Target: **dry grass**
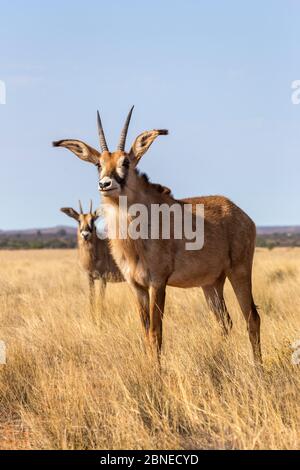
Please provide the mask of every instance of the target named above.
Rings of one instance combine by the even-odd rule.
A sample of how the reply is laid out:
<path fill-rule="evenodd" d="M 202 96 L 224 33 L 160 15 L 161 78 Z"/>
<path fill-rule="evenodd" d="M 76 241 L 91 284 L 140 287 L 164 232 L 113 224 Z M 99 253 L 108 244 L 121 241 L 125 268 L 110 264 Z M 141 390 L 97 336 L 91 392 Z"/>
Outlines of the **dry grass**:
<path fill-rule="evenodd" d="M 300 369 L 291 363 L 291 343 L 300 337 L 300 249 L 270 251 L 258 250 L 255 260 L 254 285 L 255 299 L 261 310 L 264 371 L 262 375 L 257 374 L 253 365 L 245 324 L 230 287 L 226 286 L 226 296 L 235 327 L 229 339 L 223 340 L 213 316 L 207 309 L 200 289 L 185 290 L 169 289 L 164 326 L 164 345 L 161 373 L 151 366 L 144 351 L 139 323 L 128 287 L 124 284 L 109 285 L 106 301 L 96 317 L 90 314 L 86 293 L 87 283 L 77 264 L 76 254 L 72 251 L 0 252 L 0 338 L 7 343 L 7 364 L 0 366 L 0 448 L 65 449 L 148 449 L 190 448 L 287 449 L 300 447 L 299 427 Z"/>

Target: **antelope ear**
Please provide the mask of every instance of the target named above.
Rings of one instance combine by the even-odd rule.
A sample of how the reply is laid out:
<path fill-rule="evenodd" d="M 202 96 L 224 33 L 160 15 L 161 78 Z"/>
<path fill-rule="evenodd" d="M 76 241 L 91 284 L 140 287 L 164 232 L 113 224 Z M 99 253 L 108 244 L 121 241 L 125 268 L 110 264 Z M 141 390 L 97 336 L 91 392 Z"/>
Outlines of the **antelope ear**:
<path fill-rule="evenodd" d="M 99 163 L 99 160 L 102 154 L 96 150 L 83 142 L 78 140 L 61 140 L 53 142 L 53 147 L 64 147 L 72 152 L 78 157 L 82 160 L 95 164 Z"/>
<path fill-rule="evenodd" d="M 60 211 L 64 213 L 68 216 L 75 219 L 77 222 L 79 219 L 79 214 L 72 208 L 61 208 Z"/>
<path fill-rule="evenodd" d="M 151 145 L 154 141 L 159 135 L 168 135 L 168 130 L 162 129 L 157 130 L 147 131 L 146 131 L 139 135 L 134 142 L 129 153 L 130 158 L 136 162 L 136 164 L 137 164 L 143 155 L 147 152 Z"/>

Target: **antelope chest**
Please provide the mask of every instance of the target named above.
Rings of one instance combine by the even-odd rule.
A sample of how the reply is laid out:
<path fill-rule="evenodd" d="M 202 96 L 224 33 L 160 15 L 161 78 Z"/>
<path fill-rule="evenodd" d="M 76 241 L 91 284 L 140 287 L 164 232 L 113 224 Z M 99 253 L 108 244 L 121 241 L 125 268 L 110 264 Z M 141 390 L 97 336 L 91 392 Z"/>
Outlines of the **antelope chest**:
<path fill-rule="evenodd" d="M 150 278 L 148 269 L 147 268 L 147 264 L 143 257 L 139 255 L 138 250 L 134 249 L 132 246 L 128 247 L 129 246 L 124 247 L 119 241 L 118 243 L 113 243 L 112 248 L 112 253 L 115 260 L 125 280 L 130 283 L 134 282 L 144 287 L 148 287 Z"/>
<path fill-rule="evenodd" d="M 83 269 L 87 271 L 93 271 L 95 268 L 95 266 L 93 254 L 91 250 L 81 249 L 79 251 L 79 258 Z"/>

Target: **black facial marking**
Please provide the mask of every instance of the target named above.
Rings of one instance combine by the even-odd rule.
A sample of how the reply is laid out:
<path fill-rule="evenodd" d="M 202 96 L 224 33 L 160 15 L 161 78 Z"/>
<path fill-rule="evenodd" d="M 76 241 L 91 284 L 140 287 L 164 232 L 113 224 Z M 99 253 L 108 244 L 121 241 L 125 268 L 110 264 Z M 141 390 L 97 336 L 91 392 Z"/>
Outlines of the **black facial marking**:
<path fill-rule="evenodd" d="M 85 231 L 91 233 L 92 233 L 93 228 L 89 225 L 84 225 L 86 226 L 81 227 L 81 232 Z"/>
<path fill-rule="evenodd" d="M 123 162 L 123 165 L 122 166 L 127 169 L 129 168 L 130 163 L 128 158 L 126 157 Z"/>
<path fill-rule="evenodd" d="M 124 186 L 126 182 L 127 177 L 127 173 L 128 175 L 127 170 L 124 175 L 124 177 L 120 177 L 118 173 L 116 172 L 113 173 L 113 176 L 114 178 L 121 187 L 125 187 Z"/>
<path fill-rule="evenodd" d="M 126 182 L 128 174 L 130 163 L 128 158 L 125 158 L 122 164 L 122 168 L 124 175 L 122 178 L 115 170 L 113 176 L 120 186 L 123 188 Z"/>

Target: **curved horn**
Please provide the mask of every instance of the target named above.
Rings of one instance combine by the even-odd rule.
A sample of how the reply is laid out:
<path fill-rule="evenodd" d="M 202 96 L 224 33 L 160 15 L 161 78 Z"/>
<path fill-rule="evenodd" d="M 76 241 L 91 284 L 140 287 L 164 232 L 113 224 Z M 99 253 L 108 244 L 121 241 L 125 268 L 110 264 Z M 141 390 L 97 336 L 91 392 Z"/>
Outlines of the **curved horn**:
<path fill-rule="evenodd" d="M 79 200 L 79 205 L 80 213 L 83 214 L 83 210 L 81 202 L 81 200 Z"/>
<path fill-rule="evenodd" d="M 93 208 L 93 202 L 94 201 L 90 200 L 90 214 L 92 214 Z"/>
<path fill-rule="evenodd" d="M 99 111 L 97 111 L 97 122 L 99 138 L 100 144 L 101 152 L 108 151 L 108 147 L 106 141 L 104 132 L 100 116 Z"/>
<path fill-rule="evenodd" d="M 120 137 L 119 144 L 117 148 L 117 150 L 119 150 L 124 151 L 126 142 L 126 139 L 130 122 L 134 107 L 133 105 L 128 115 Z"/>

